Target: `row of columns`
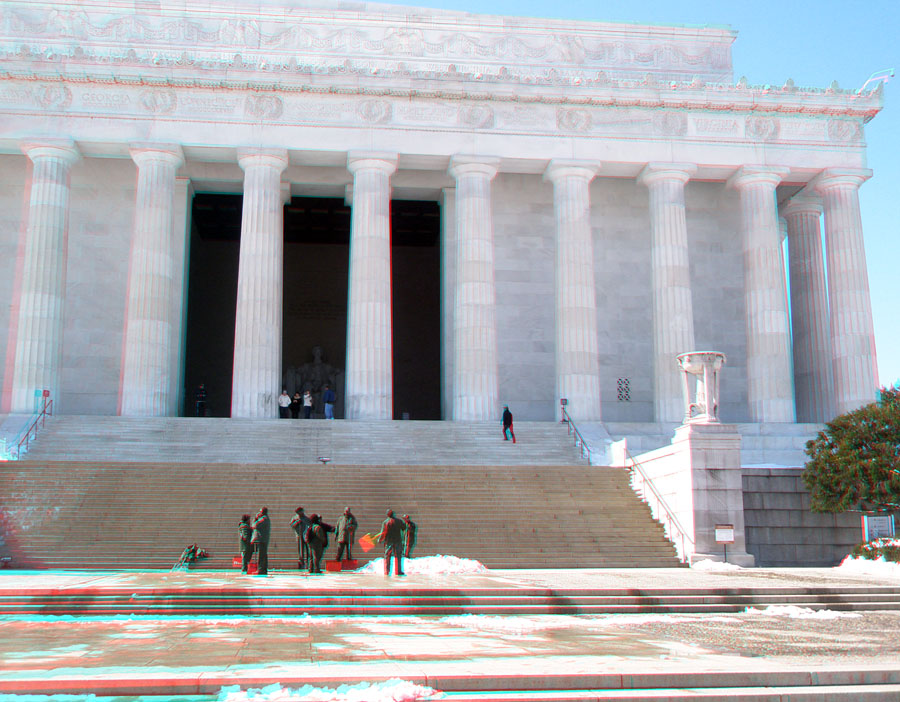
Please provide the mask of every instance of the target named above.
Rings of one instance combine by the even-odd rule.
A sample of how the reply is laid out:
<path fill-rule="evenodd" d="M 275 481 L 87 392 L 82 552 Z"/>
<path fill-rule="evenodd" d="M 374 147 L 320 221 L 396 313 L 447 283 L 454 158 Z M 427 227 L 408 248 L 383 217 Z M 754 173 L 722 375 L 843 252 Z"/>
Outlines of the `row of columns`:
<path fill-rule="evenodd" d="M 739 192 L 745 286 L 748 396 L 751 422 L 823 421 L 871 400 L 875 386 L 874 342 L 857 191 L 869 171 L 828 169 L 782 209 L 788 230 L 791 277 L 791 330 L 775 190 L 788 170 L 764 166 L 744 166 L 727 183 Z M 179 145 L 133 145 L 138 174 L 123 351 L 120 412 L 127 415 L 164 415 L 172 404 L 170 371 L 177 365 L 179 323 L 170 312 L 177 266 L 174 221 L 177 170 L 185 160 Z M 281 374 L 283 243 L 282 174 L 289 162 L 286 150 L 244 149 L 237 154 L 244 178 L 232 399 L 232 417 L 272 417 Z M 390 419 L 392 414 L 390 179 L 397 166 L 396 153 L 350 152 L 346 166 L 353 176 L 347 350 L 347 418 Z M 11 411 L 31 411 L 36 387 L 59 391 L 70 167 L 81 157 L 72 141 L 58 140 L 22 144 L 33 168 L 16 329 Z M 455 182 L 455 296 L 453 304 L 452 419 L 474 421 L 495 419 L 498 401 L 498 364 L 491 183 L 499 168 L 498 158 L 454 156 L 448 169 Z M 552 160 L 544 175 L 553 185 L 556 222 L 556 390 L 582 422 L 601 419 L 600 379 L 591 225 L 590 184 L 601 166 L 577 161 Z M 656 421 L 681 421 L 681 392 L 674 356 L 695 347 L 684 188 L 697 169 L 693 164 L 650 163 L 637 178 L 650 192 L 654 399 Z M 819 217 L 824 210 L 826 247 L 823 255 Z"/>

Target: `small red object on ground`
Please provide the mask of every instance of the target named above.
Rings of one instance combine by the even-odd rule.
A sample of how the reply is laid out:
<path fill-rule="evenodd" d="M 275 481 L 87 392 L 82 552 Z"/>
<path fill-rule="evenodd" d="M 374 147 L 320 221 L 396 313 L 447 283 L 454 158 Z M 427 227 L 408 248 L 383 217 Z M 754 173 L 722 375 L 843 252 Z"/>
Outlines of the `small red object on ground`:
<path fill-rule="evenodd" d="M 240 568 L 242 564 L 242 557 L 240 556 L 234 556 L 232 560 L 232 567 L 236 568 Z"/>
<path fill-rule="evenodd" d="M 375 541 L 372 534 L 366 534 L 358 539 L 359 544 L 363 551 L 367 553 L 375 547 Z"/>
<path fill-rule="evenodd" d="M 326 572 L 340 572 L 342 569 L 342 562 L 335 560 L 326 560 L 325 567 L 326 565 Z"/>
<path fill-rule="evenodd" d="M 356 570 L 358 567 L 358 560 L 354 559 L 345 559 L 341 561 L 341 570 Z"/>

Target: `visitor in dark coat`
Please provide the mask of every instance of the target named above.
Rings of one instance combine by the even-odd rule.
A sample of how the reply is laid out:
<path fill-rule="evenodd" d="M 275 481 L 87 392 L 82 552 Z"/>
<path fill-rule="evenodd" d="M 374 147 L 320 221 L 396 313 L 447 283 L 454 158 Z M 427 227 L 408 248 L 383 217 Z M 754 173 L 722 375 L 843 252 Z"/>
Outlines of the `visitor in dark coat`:
<path fill-rule="evenodd" d="M 377 538 L 377 542 L 383 542 L 385 550 L 384 561 L 384 568 L 386 576 L 390 575 L 390 567 L 391 559 L 394 558 L 395 568 L 395 575 L 405 575 L 402 571 L 402 544 L 403 538 L 402 525 L 401 521 L 395 518 L 393 511 L 389 509 L 387 512 L 387 519 L 383 522 L 381 530 Z"/>
<path fill-rule="evenodd" d="M 239 525 L 239 540 L 241 559 L 241 572 L 247 574 L 249 564 L 252 558 L 253 546 L 251 542 L 252 536 L 252 527 L 250 521 L 250 515 L 246 514 L 241 517 Z"/>
<path fill-rule="evenodd" d="M 267 507 L 263 507 L 256 516 L 252 524 L 253 532 L 252 531 L 251 542 L 255 545 L 257 552 L 257 566 L 259 575 L 267 575 L 268 557 L 268 546 L 270 537 L 271 523 L 268 514 Z"/>
<path fill-rule="evenodd" d="M 504 410 L 502 416 L 502 431 L 504 440 L 509 440 L 509 436 L 511 436 L 513 443 L 516 443 L 516 438 L 513 429 L 513 416 L 508 406 L 504 406 Z"/>
<path fill-rule="evenodd" d="M 351 549 L 358 523 L 355 517 L 352 513 L 348 506 L 336 523 L 336 540 L 338 544 L 336 559 L 341 560 L 345 550 L 347 560 L 352 560 Z"/>

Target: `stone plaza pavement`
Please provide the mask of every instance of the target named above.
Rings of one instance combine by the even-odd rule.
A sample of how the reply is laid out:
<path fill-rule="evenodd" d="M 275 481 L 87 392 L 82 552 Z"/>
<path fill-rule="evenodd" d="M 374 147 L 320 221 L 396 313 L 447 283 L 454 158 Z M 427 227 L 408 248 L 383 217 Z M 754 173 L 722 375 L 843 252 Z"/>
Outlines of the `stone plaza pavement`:
<path fill-rule="evenodd" d="M 449 692 L 460 699 L 507 699 L 498 690 L 518 691 L 516 699 L 688 699 L 716 699 L 714 692 L 727 687 L 733 700 L 740 690 L 832 686 L 833 696 L 808 699 L 900 700 L 900 611 L 814 612 L 783 608 L 760 611 L 716 614 L 365 616 L 57 616 L 8 614 L 0 618 L 0 693 L 95 693 L 99 695 L 214 695 L 223 686 L 260 687 L 277 682 L 285 687 L 326 686 L 400 678 Z M 269 588 L 470 588 L 483 587 L 652 588 L 845 587 L 900 584 L 895 578 L 843 573 L 835 569 L 750 569 L 722 572 L 681 569 L 634 570 L 510 570 L 468 575 L 413 575 L 403 578 L 338 573 L 314 578 L 294 572 L 278 572 L 267 577 L 242 576 L 227 571 L 167 572 L 76 572 L 0 571 L 0 587 L 4 592 L 51 588 L 59 593 L 89 588 L 102 600 L 104 588 L 134 588 L 134 592 L 167 586 L 190 588 L 200 585 L 261 590 Z M 587 695 L 587 690 L 610 690 L 610 696 Z M 648 690 L 646 697 L 634 697 L 636 687 Z M 862 684 L 870 697 L 852 691 Z"/>

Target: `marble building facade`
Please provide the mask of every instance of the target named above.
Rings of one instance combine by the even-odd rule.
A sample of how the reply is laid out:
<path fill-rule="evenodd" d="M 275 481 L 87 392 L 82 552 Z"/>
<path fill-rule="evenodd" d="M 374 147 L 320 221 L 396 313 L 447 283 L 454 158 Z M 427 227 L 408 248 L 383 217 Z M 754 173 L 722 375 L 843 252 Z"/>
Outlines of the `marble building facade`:
<path fill-rule="evenodd" d="M 343 197 L 352 206 L 343 394 L 347 419 L 388 419 L 392 417 L 390 199 L 435 200 L 441 210 L 441 413 L 448 420 L 494 420 L 507 402 L 521 419 L 552 420 L 565 396 L 574 417 L 586 421 L 679 422 L 683 408 L 675 355 L 700 348 L 725 352 L 720 414 L 724 421 L 762 423 L 820 422 L 875 398 L 875 351 L 857 190 L 868 177 L 864 126 L 882 107 L 881 88 L 866 92 L 784 85 L 752 86 L 732 74 L 730 29 L 644 26 L 493 17 L 361 3 L 273 2 L 239 4 L 40 2 L 9 0 L 0 7 L 0 351 L 5 352 L 1 412 L 30 412 L 35 389 L 50 388 L 63 414 L 177 415 L 183 407 L 186 299 L 192 198 L 203 191 L 243 193 L 231 403 L 232 417 L 275 416 L 282 374 L 283 204 L 295 196 Z"/>

